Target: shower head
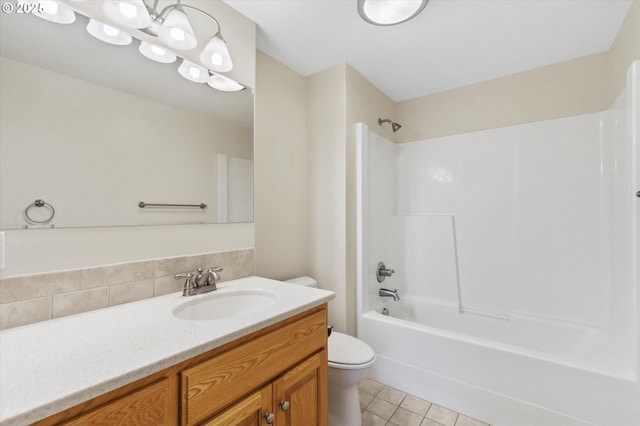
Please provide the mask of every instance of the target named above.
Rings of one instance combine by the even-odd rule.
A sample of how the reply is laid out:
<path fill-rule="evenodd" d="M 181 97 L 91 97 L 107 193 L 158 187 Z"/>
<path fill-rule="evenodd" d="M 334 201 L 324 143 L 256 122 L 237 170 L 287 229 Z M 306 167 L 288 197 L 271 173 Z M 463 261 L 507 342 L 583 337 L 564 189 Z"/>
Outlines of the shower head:
<path fill-rule="evenodd" d="M 381 127 L 383 123 L 387 122 L 391 124 L 393 132 L 397 132 L 402 126 L 399 124 L 390 120 L 391 119 L 383 119 L 379 118 L 378 121 L 378 123 Z"/>

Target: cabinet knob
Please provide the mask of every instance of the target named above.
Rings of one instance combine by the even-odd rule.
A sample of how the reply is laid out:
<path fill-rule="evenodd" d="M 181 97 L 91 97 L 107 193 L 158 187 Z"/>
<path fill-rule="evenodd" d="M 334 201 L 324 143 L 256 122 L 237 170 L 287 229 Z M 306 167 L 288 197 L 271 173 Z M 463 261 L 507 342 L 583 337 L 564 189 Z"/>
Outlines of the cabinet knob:
<path fill-rule="evenodd" d="M 284 410 L 285 412 L 289 409 L 290 405 L 289 401 L 281 401 L 280 404 L 280 408 L 281 408 L 283 412 Z"/>
<path fill-rule="evenodd" d="M 267 424 L 271 424 L 274 422 L 275 418 L 275 414 L 273 413 L 268 413 L 264 416 Z"/>

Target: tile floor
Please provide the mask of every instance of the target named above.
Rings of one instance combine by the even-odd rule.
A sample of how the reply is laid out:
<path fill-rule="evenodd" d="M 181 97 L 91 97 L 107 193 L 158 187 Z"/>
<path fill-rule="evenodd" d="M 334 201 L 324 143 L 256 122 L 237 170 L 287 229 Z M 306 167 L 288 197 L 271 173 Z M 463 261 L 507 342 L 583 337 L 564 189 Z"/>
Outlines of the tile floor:
<path fill-rule="evenodd" d="M 366 379 L 359 386 L 360 405 L 363 412 L 363 426 L 489 426 L 488 424 L 400 391 L 373 380 Z"/>

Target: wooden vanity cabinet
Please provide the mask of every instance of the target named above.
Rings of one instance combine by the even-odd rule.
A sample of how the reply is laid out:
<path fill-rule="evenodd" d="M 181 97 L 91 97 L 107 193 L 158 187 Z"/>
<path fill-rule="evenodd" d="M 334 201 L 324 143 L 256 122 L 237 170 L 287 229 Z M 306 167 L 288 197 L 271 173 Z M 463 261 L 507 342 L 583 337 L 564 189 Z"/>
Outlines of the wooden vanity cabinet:
<path fill-rule="evenodd" d="M 130 384 L 95 398 L 35 423 L 39 425 L 108 425 L 190 426 L 194 425 L 223 426 L 275 425 L 280 426 L 328 426 L 327 357 L 327 305 L 325 304 L 270 326 Z M 267 419 L 269 413 L 274 415 Z"/>
<path fill-rule="evenodd" d="M 181 372 L 181 415 L 182 424 L 187 426 L 196 425 L 258 387 L 267 384 L 271 384 L 275 403 L 271 412 L 275 412 L 276 424 L 283 426 L 289 423 L 281 419 L 290 418 L 301 410 L 297 408 L 304 404 L 307 411 L 316 413 L 314 422 L 294 422 L 290 423 L 304 426 L 325 425 L 325 409 L 318 405 L 326 398 L 327 355 L 326 350 L 327 335 L 326 312 L 321 310 L 296 321 L 277 328 L 268 333 L 211 358 Z M 287 401 L 290 408 L 284 411 L 279 407 L 281 402 Z M 295 398 L 289 401 L 289 397 Z"/>
<path fill-rule="evenodd" d="M 321 396 L 322 390 L 322 374 L 326 374 L 326 369 L 321 367 L 326 359 L 323 352 L 315 355 L 294 368 L 270 384 L 241 400 L 203 424 L 203 426 L 266 426 L 271 424 L 281 426 L 323 426 L 327 424 L 326 415 L 326 403 Z"/>

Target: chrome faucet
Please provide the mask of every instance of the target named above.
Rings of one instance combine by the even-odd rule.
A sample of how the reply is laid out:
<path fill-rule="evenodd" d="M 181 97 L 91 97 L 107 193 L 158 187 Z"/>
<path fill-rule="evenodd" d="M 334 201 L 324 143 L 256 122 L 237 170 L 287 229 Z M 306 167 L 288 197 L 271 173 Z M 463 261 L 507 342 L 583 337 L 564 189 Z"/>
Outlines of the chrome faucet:
<path fill-rule="evenodd" d="M 203 268 L 198 268 L 198 274 L 194 280 L 191 272 L 173 275 L 175 279 L 186 279 L 183 290 L 183 296 L 189 296 L 201 294 L 217 290 L 216 282 L 220 280 L 221 278 L 219 274 L 223 269 L 221 266 L 208 269 L 205 274 Z"/>
<path fill-rule="evenodd" d="M 397 289 L 392 290 L 384 288 L 380 288 L 379 291 L 379 296 L 384 297 L 393 297 L 394 302 L 395 301 L 399 301 L 400 299 L 397 293 Z"/>

